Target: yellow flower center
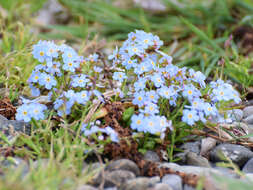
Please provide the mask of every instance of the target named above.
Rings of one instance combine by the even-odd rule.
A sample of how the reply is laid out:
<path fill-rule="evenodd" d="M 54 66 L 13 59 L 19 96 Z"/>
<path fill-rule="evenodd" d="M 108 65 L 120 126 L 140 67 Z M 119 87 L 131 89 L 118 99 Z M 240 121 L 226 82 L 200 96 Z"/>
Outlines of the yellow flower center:
<path fill-rule="evenodd" d="M 192 114 L 188 114 L 188 118 L 190 119 L 194 116 Z"/>
<path fill-rule="evenodd" d="M 70 62 L 70 63 L 67 64 L 70 66 L 74 65 Z"/>
<path fill-rule="evenodd" d="M 144 42 L 145 43 L 147 44 L 149 41 L 148 39 L 145 39 Z"/>
<path fill-rule="evenodd" d="M 39 56 L 44 56 L 44 52 L 42 51 L 41 50 L 39 54 L 41 55 Z"/>
<path fill-rule="evenodd" d="M 191 95 L 192 95 L 192 90 L 188 90 L 188 94 Z"/>
<path fill-rule="evenodd" d="M 140 102 L 142 99 L 142 97 L 139 96 L 138 99 Z"/>
<path fill-rule="evenodd" d="M 47 77 L 46 80 L 48 82 L 52 81 L 51 80 L 50 77 Z"/>
<path fill-rule="evenodd" d="M 27 111 L 23 111 L 23 115 L 27 115 L 29 113 Z"/>
<path fill-rule="evenodd" d="M 141 120 L 137 120 L 136 124 L 137 123 L 139 126 L 141 124 Z"/>

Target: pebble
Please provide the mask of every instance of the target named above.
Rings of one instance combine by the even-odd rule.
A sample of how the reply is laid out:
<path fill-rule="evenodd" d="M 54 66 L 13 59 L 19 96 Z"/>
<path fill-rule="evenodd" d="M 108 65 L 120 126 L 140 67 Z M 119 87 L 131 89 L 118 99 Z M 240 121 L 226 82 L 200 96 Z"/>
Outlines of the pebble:
<path fill-rule="evenodd" d="M 196 166 L 205 167 L 211 167 L 207 159 L 201 156 L 200 156 L 193 152 L 188 152 L 186 155 L 187 166 L 188 165 Z"/>
<path fill-rule="evenodd" d="M 200 141 L 195 141 L 197 142 L 190 142 L 186 143 L 181 146 L 180 145 L 180 149 L 182 149 L 186 151 L 193 152 L 197 154 L 201 153 L 200 152 L 200 145 L 201 145 Z"/>
<path fill-rule="evenodd" d="M 242 171 L 245 173 L 253 173 L 253 158 L 251 158 L 243 167 Z"/>
<path fill-rule="evenodd" d="M 243 117 L 245 118 L 251 115 L 253 115 L 253 106 L 248 106 L 244 108 L 243 111 Z"/>
<path fill-rule="evenodd" d="M 149 190 L 173 190 L 168 184 L 162 183 L 158 183 L 154 186 L 155 187 Z"/>
<path fill-rule="evenodd" d="M 160 162 L 160 159 L 157 153 L 153 151 L 148 151 L 144 154 L 144 158 L 142 159 L 149 161 L 156 162 Z"/>
<path fill-rule="evenodd" d="M 213 168 L 216 169 L 221 172 L 224 176 L 231 178 L 237 178 L 240 176 L 233 170 L 228 168 L 216 166 Z"/>
<path fill-rule="evenodd" d="M 251 116 L 246 117 L 243 121 L 248 124 L 252 125 L 253 123 L 253 115 L 249 115 Z"/>
<path fill-rule="evenodd" d="M 240 145 L 230 144 L 221 144 L 217 146 L 210 152 L 210 160 L 216 162 L 223 161 L 220 157 L 221 152 L 223 152 L 223 154 L 229 158 L 236 164 L 240 167 L 241 167 L 251 158 L 253 158 L 253 152 L 249 150 L 249 149 L 245 147 Z"/>
<path fill-rule="evenodd" d="M 183 190 L 195 190 L 197 189 L 193 187 L 186 184 L 185 184 L 183 188 Z"/>
<path fill-rule="evenodd" d="M 124 184 L 121 185 L 119 189 L 120 190 L 144 190 L 149 188 L 153 188 L 155 185 L 155 183 L 147 177 L 137 177 L 137 178 L 129 180 Z"/>
<path fill-rule="evenodd" d="M 79 186 L 76 190 L 98 190 L 98 189 L 92 186 L 88 185 L 81 185 L 83 186 Z"/>
<path fill-rule="evenodd" d="M 182 172 L 188 174 L 192 174 L 204 176 L 210 176 L 211 174 L 222 175 L 222 173 L 221 172 L 217 170 L 212 168 L 208 168 L 196 166 L 191 166 L 183 165 L 181 166 L 177 164 L 173 163 L 165 162 L 166 163 L 161 163 L 160 162 L 159 167 L 165 167 L 173 169 L 171 170 Z"/>
<path fill-rule="evenodd" d="M 28 135 L 30 135 L 31 129 L 31 125 L 28 123 L 22 121 L 10 120 L 6 119 L 5 117 L 1 115 L 0 120 L 0 131 L 1 131 L 8 137 L 6 138 L 11 138 L 15 136 L 19 133 L 24 133 Z"/>
<path fill-rule="evenodd" d="M 133 161 L 126 159 L 121 159 L 119 160 L 113 161 L 108 164 L 108 166 L 106 166 L 105 170 L 111 171 L 116 170 L 125 170 L 133 172 L 136 176 L 139 176 L 140 175 L 140 171 L 138 167 Z"/>
<path fill-rule="evenodd" d="M 201 148 L 200 155 L 205 156 L 203 155 L 208 155 L 209 151 L 215 147 L 216 145 L 217 140 L 214 139 L 210 137 L 206 137 L 208 138 L 203 138 L 201 141 Z"/>
<path fill-rule="evenodd" d="M 172 174 L 167 174 L 169 175 L 165 175 L 162 179 L 162 183 L 164 183 L 168 185 L 174 190 L 181 190 L 183 189 L 182 184 L 182 178 L 180 176 Z"/>
<path fill-rule="evenodd" d="M 112 187 L 116 186 L 119 187 L 120 185 L 124 183 L 128 180 L 134 179 L 136 177 L 135 174 L 129 171 L 123 170 L 114 170 L 116 171 L 109 172 L 105 172 L 105 182 L 104 186 L 107 187 Z M 102 180 L 101 178 L 100 182 Z"/>

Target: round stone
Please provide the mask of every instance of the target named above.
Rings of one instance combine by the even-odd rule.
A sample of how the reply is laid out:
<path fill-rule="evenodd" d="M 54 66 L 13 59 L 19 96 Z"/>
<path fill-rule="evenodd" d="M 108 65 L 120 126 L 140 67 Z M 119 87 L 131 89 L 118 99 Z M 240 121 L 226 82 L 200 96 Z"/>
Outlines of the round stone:
<path fill-rule="evenodd" d="M 182 184 L 182 178 L 180 176 L 172 174 L 167 174 L 169 175 L 165 175 L 162 179 L 162 183 L 164 183 L 168 185 L 174 190 L 181 190 L 183 189 Z"/>
<path fill-rule="evenodd" d="M 140 170 L 136 164 L 132 161 L 127 159 L 121 159 L 119 160 L 113 161 L 110 163 L 109 164 L 106 168 L 106 170 L 110 171 L 117 170 L 125 170 L 133 172 L 136 176 L 139 176 L 140 174 Z"/>

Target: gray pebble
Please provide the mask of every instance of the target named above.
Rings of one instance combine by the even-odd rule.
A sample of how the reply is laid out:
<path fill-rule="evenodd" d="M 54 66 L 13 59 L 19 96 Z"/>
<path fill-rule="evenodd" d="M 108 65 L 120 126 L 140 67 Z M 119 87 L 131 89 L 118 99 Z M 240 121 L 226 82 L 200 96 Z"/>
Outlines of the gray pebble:
<path fill-rule="evenodd" d="M 197 154 L 192 152 L 188 152 L 186 155 L 187 166 L 188 165 L 198 166 L 205 167 L 211 167 L 207 159 L 201 156 L 197 155 Z"/>
<path fill-rule="evenodd" d="M 198 141 L 194 142 L 190 142 L 186 143 L 179 147 L 182 149 L 186 151 L 193 152 L 197 154 L 201 153 L 200 152 L 200 145 L 202 144 Z"/>
<path fill-rule="evenodd" d="M 253 173 L 253 158 L 251 158 L 244 166 L 242 170 L 243 172 L 248 173 Z"/>
<path fill-rule="evenodd" d="M 155 185 L 156 184 L 149 179 L 151 178 L 145 177 L 139 177 L 134 179 L 128 180 L 124 185 L 123 183 L 119 189 L 120 190 L 144 190 L 149 188 L 153 188 Z"/>
<path fill-rule="evenodd" d="M 243 111 L 243 117 L 245 118 L 251 115 L 253 115 L 253 106 L 248 106 L 244 108 Z"/>
<path fill-rule="evenodd" d="M 253 123 L 253 115 L 249 115 L 251 116 L 246 117 L 243 121 L 248 124 L 252 125 Z"/>
<path fill-rule="evenodd" d="M 220 156 L 222 153 L 229 158 L 236 164 L 240 167 L 241 167 L 251 158 L 253 158 L 253 152 L 249 150 L 249 149 L 245 147 L 240 145 L 230 144 L 221 144 L 217 146 L 210 152 L 210 159 L 215 162 L 223 161 Z"/>
<path fill-rule="evenodd" d="M 98 189 L 92 186 L 88 185 L 81 185 L 83 186 L 79 186 L 76 190 L 98 190 Z"/>
<path fill-rule="evenodd" d="M 162 183 L 158 183 L 154 186 L 153 190 L 173 190 L 168 184 Z"/>
<path fill-rule="evenodd" d="M 140 175 L 140 171 L 138 167 L 133 161 L 126 159 L 122 159 L 114 161 L 113 161 L 107 165 L 105 169 L 109 171 L 118 170 L 125 170 L 133 172 L 136 176 L 139 176 Z"/>
<path fill-rule="evenodd" d="M 128 180 L 134 179 L 136 177 L 135 174 L 129 171 L 123 170 L 114 170 L 116 171 L 106 172 L 105 173 L 105 182 L 104 186 L 107 187 L 112 187 L 116 186 L 118 187 L 122 184 L 123 184 Z"/>
<path fill-rule="evenodd" d="M 197 189 L 193 187 L 186 184 L 185 183 L 183 190 L 195 190 Z"/>
<path fill-rule="evenodd" d="M 183 189 L 182 184 L 182 178 L 180 176 L 172 174 L 167 174 L 169 175 L 165 175 L 162 179 L 162 183 L 168 184 L 173 190 L 181 190 Z"/>
<path fill-rule="evenodd" d="M 146 160 L 154 162 L 160 162 L 160 159 L 157 153 L 153 151 L 147 151 L 144 155 L 144 160 Z"/>

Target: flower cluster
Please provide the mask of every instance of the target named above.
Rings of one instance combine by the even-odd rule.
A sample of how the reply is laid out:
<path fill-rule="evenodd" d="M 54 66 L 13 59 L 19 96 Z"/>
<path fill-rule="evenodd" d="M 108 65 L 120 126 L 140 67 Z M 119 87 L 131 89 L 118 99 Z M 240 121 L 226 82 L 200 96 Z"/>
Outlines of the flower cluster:
<path fill-rule="evenodd" d="M 82 129 L 81 129 L 85 136 L 89 137 L 90 136 L 93 134 L 97 134 L 101 133 L 106 135 L 109 136 L 112 142 L 117 142 L 115 143 L 119 142 L 118 135 L 110 126 L 108 126 L 105 128 L 101 128 L 96 125 L 93 123 L 92 122 L 90 127 L 89 129 L 87 124 L 83 124 Z M 103 135 L 99 135 L 98 138 L 100 140 L 104 140 L 104 136 Z M 96 123 L 98 123 L 97 121 Z"/>
<path fill-rule="evenodd" d="M 125 96 L 132 98 L 132 103 L 139 107 L 138 112 L 132 115 L 130 127 L 135 131 L 153 134 L 159 134 L 163 138 L 167 129 L 173 130 L 170 112 L 177 108 L 182 121 L 191 126 L 199 122 L 206 122 L 207 119 L 217 117 L 222 118 L 219 109 L 223 102 L 240 102 L 239 93 L 229 84 L 220 79 L 207 84 L 205 75 L 198 71 L 184 67 L 180 68 L 172 64 L 172 57 L 162 52 L 160 48 L 163 44 L 159 37 L 143 31 L 136 30 L 128 35 L 128 39 L 124 42 L 121 48 L 116 48 L 113 53 L 107 58 L 112 61 L 114 73 L 112 74 L 113 83 L 120 85 L 113 90 L 116 92 L 116 97 L 122 98 Z M 47 41 L 39 41 L 33 48 L 33 56 L 41 63 L 36 66 L 28 80 L 32 95 L 36 96 L 47 93 L 53 103 L 53 108 L 59 116 L 64 117 L 72 113 L 74 105 L 87 106 L 95 97 L 104 103 L 104 100 L 101 89 L 106 89 L 108 83 L 99 83 L 99 81 L 104 81 L 105 76 L 111 76 L 101 73 L 104 70 L 96 65 L 100 60 L 98 54 L 92 54 L 86 58 L 80 57 L 74 49 L 64 44 L 60 45 Z M 18 108 L 16 118 L 28 122 L 33 118 L 37 120 L 43 119 L 46 106 L 35 102 L 24 102 L 24 104 Z M 84 125 L 82 129 L 86 136 L 93 134 L 104 134 L 110 137 L 113 142 L 118 142 L 118 138 L 117 134 L 111 127 L 101 128 L 97 125 Z M 88 72 L 83 73 L 82 65 L 88 62 L 93 66 L 87 68 Z M 127 93 L 125 89 L 129 89 Z"/>
<path fill-rule="evenodd" d="M 239 93 L 233 89 L 231 85 L 219 79 L 215 82 L 211 82 L 210 87 L 206 85 L 205 80 L 206 78 L 204 74 L 198 71 L 192 70 L 194 69 L 180 68 L 172 64 L 172 57 L 165 54 L 159 50 L 160 46 L 163 44 L 157 36 L 138 30 L 129 34 L 128 38 L 120 49 L 117 48 L 109 58 L 112 59 L 115 65 L 124 69 L 124 72 L 120 72 L 120 78 L 118 72 L 115 72 L 114 79 L 120 82 L 127 79 L 124 73 L 133 73 L 135 80 L 132 89 L 133 99 L 132 104 L 139 106 L 139 114 L 133 114 L 132 119 L 131 128 L 138 131 L 147 132 L 154 134 L 158 133 L 163 134 L 167 127 L 171 127 L 171 122 L 166 119 L 161 111 L 161 107 L 167 102 L 169 107 L 175 107 L 183 99 L 186 104 L 184 107 L 181 120 L 189 125 L 193 125 L 199 121 L 206 122 L 206 118 L 220 115 L 219 114 L 218 109 L 220 101 L 233 101 L 237 103 L 240 102 Z"/>

